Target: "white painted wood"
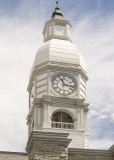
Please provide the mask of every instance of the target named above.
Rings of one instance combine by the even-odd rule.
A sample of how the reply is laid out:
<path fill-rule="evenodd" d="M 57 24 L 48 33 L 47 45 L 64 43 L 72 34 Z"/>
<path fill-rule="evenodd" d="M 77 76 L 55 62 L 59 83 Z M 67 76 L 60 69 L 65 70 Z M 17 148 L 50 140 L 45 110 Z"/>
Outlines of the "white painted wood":
<path fill-rule="evenodd" d="M 42 92 L 38 94 L 37 93 L 37 98 L 41 98 L 43 95 L 47 95 L 47 91 L 43 91 L 45 92 Z"/>
<path fill-rule="evenodd" d="M 51 121 L 50 117 L 54 113 L 59 111 L 68 113 L 72 118 L 73 120 L 73 128 L 69 131 L 67 127 L 65 128 L 60 127 L 60 130 L 57 129 L 56 131 L 61 132 L 65 132 L 65 129 L 67 129 L 67 132 L 70 133 L 70 137 L 72 138 L 72 141 L 69 146 L 74 148 L 76 147 L 83 148 L 88 145 L 88 140 L 85 144 L 84 140 L 87 140 L 88 133 L 87 130 L 88 129 L 87 124 L 87 115 L 84 109 L 84 100 L 82 100 L 86 98 L 86 82 L 87 78 L 86 73 L 86 65 L 84 60 L 82 56 L 75 46 L 70 40 L 71 32 L 71 27 L 69 23 L 67 23 L 63 25 L 58 24 L 54 21 L 50 21 L 52 22 L 48 24 L 47 23 L 45 29 L 42 34 L 45 34 L 44 40 L 47 41 L 41 45 L 37 52 L 33 66 L 31 71 L 30 82 L 30 89 L 33 79 L 35 80 L 35 85 L 34 85 L 36 92 L 36 97 L 34 105 L 36 105 L 36 104 L 38 100 L 38 106 L 33 106 L 33 108 L 31 108 L 30 115 L 31 124 L 29 127 L 32 127 L 33 119 L 34 116 L 34 129 L 43 130 L 41 131 L 47 130 L 52 132 L 54 131 L 55 133 L 55 129 L 51 127 Z M 77 88 L 73 94 L 69 96 L 63 96 L 56 93 L 54 91 L 51 84 L 51 78 L 54 74 L 58 74 L 59 73 L 65 73 L 70 75 L 74 77 L 77 82 Z M 59 35 L 60 39 L 54 39 L 52 36 L 55 35 Z M 74 100 L 75 98 L 76 103 L 72 105 L 72 102 L 68 102 Z M 78 106 L 78 100 L 82 104 Z M 39 106 L 39 101 L 41 101 L 41 106 Z M 67 38 L 67 40 L 63 40 L 62 38 Z M 59 102 L 57 98 L 60 97 Z M 51 40 L 48 40 L 50 36 Z M 84 136 L 86 132 L 86 136 L 84 138 Z M 45 97 L 49 97 L 47 98 L 45 100 Z M 41 107 L 42 108 L 37 108 L 37 107 Z M 59 126 L 59 121 L 58 124 Z"/>
<path fill-rule="evenodd" d="M 79 120 L 81 120 L 80 115 L 80 108 L 78 108 L 77 111 L 77 125 L 80 125 L 81 121 Z"/>
<path fill-rule="evenodd" d="M 86 67 L 85 62 L 82 56 L 74 45 L 69 41 L 56 39 L 52 39 L 46 42 L 42 45 L 41 46 L 38 51 L 36 56 L 34 64 L 32 68 L 32 72 L 34 69 L 34 67 L 40 64 L 50 61 L 65 63 L 72 64 L 76 64 L 82 67 L 83 70 L 86 71 Z"/>
<path fill-rule="evenodd" d="M 46 104 L 44 104 L 44 122 L 48 122 L 48 105 Z"/>
<path fill-rule="evenodd" d="M 86 88 L 81 84 L 80 85 L 81 90 L 83 90 L 83 92 L 86 92 Z"/>
<path fill-rule="evenodd" d="M 88 129 L 88 114 L 89 113 L 85 112 L 85 129 Z"/>
<path fill-rule="evenodd" d="M 78 98 L 80 98 L 80 74 L 78 74 Z"/>
<path fill-rule="evenodd" d="M 34 129 L 37 130 L 38 128 L 38 109 L 39 108 L 35 107 L 34 112 Z"/>
<path fill-rule="evenodd" d="M 86 83 L 82 78 L 81 79 L 80 77 L 80 81 L 85 87 Z"/>
<path fill-rule="evenodd" d="M 39 81 L 45 78 L 47 78 L 47 73 L 42 74 L 37 76 L 37 80 Z"/>
<path fill-rule="evenodd" d="M 43 85 L 45 86 L 42 86 L 38 88 L 37 89 L 37 94 L 41 93 L 43 91 L 47 90 L 47 85 Z"/>
<path fill-rule="evenodd" d="M 58 35 L 65 35 L 65 26 L 57 25 L 55 27 L 55 34 Z"/>
<path fill-rule="evenodd" d="M 50 71 L 51 70 L 48 70 L 47 75 L 48 79 L 47 77 L 47 94 L 50 95 L 51 84 L 51 80 L 50 76 L 51 78 Z"/>
<path fill-rule="evenodd" d="M 37 87 L 41 86 L 42 85 L 47 84 L 47 79 L 43 79 L 43 80 L 37 82 Z"/>
<path fill-rule="evenodd" d="M 86 97 L 85 93 L 81 90 L 80 89 L 80 94 L 83 98 L 87 98 Z"/>
<path fill-rule="evenodd" d="M 52 35 L 52 25 L 50 25 L 49 28 L 49 36 Z"/>
<path fill-rule="evenodd" d="M 41 110 L 42 109 L 38 108 L 38 125 L 41 125 L 41 119 L 40 114 L 41 116 Z"/>
<path fill-rule="evenodd" d="M 81 108 L 80 111 L 80 119 L 81 123 L 79 124 L 83 125 L 84 124 L 83 121 L 83 108 Z"/>

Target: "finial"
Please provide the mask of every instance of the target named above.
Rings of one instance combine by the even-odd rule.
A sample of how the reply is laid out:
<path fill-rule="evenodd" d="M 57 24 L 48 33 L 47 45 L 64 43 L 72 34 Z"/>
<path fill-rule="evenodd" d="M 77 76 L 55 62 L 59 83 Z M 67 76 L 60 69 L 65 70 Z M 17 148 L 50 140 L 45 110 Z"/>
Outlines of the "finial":
<path fill-rule="evenodd" d="M 58 8 L 58 1 L 56 1 L 56 8 Z"/>
<path fill-rule="evenodd" d="M 61 11 L 59 10 L 60 8 L 58 6 L 58 1 L 56 1 L 56 7 L 54 12 L 53 13 L 51 18 L 52 18 L 56 15 L 64 17 L 63 16 L 63 15 Z"/>

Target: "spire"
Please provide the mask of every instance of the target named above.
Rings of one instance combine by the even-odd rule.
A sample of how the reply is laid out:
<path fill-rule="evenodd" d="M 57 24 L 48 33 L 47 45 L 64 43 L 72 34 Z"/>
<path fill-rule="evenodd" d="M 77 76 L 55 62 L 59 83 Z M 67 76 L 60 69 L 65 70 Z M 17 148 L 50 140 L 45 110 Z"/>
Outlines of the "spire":
<path fill-rule="evenodd" d="M 56 1 L 56 6 L 55 10 L 57 10 L 58 9 L 59 11 L 58 5 L 58 1 Z"/>
<path fill-rule="evenodd" d="M 56 7 L 54 12 L 53 13 L 51 18 L 55 17 L 55 15 L 63 17 L 63 13 L 59 10 L 60 8 L 58 6 L 58 1 L 56 1 Z"/>

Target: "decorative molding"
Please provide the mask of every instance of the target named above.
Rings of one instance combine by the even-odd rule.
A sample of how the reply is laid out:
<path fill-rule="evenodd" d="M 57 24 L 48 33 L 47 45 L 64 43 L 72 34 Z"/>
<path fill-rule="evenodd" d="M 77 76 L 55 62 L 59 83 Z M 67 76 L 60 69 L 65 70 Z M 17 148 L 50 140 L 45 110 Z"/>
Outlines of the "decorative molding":
<path fill-rule="evenodd" d="M 107 150 L 102 150 L 88 149 L 80 149 L 74 148 L 76 149 L 72 148 L 68 148 L 68 154 L 71 155 L 71 154 L 76 155 L 76 154 L 83 155 L 101 155 L 105 156 L 103 155 L 111 156 L 112 155 L 111 151 Z"/>
<path fill-rule="evenodd" d="M 47 83 L 44 83 L 44 84 L 37 86 L 36 90 L 37 89 L 43 87 L 43 86 L 47 86 Z"/>
<path fill-rule="evenodd" d="M 46 89 L 44 90 L 43 90 L 39 92 L 37 92 L 37 95 L 47 91 L 47 89 Z"/>
<path fill-rule="evenodd" d="M 81 67 L 80 65 L 75 65 L 75 64 L 73 65 L 65 63 L 64 64 L 62 63 L 52 61 L 48 61 L 46 62 L 41 64 L 37 66 L 35 66 L 30 77 L 29 83 L 27 88 L 28 92 L 30 89 L 30 87 L 34 77 L 34 75 L 40 75 L 42 73 L 46 73 L 48 69 L 54 69 L 52 70 L 56 69 L 56 70 L 60 69 L 58 70 L 63 69 L 67 71 L 67 72 L 70 71 L 70 72 L 72 71 L 76 73 L 77 71 L 77 74 L 80 74 L 86 82 L 88 79 L 88 78 L 85 71 Z"/>
<path fill-rule="evenodd" d="M 62 145 L 66 147 L 68 146 L 68 145 L 71 141 L 72 140 L 68 138 L 69 133 L 59 133 L 53 132 L 37 131 L 32 131 L 32 132 L 28 140 L 26 148 L 26 151 L 29 153 L 31 149 L 34 144 L 35 142 L 35 144 L 39 143 L 43 143 L 56 144 Z"/>
<path fill-rule="evenodd" d="M 39 82 L 43 80 L 46 80 L 47 78 L 48 77 L 43 77 L 45 78 L 42 78 L 36 81 Z"/>

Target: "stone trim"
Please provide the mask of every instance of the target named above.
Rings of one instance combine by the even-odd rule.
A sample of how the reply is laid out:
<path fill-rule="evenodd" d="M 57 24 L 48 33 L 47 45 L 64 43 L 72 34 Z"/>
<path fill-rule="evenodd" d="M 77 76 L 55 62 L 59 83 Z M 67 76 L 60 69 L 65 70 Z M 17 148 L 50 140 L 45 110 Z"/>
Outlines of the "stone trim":
<path fill-rule="evenodd" d="M 70 143 L 72 139 L 67 138 L 69 134 L 70 133 L 61 133 L 53 132 L 37 131 L 32 131 L 32 132 L 28 140 L 27 144 L 26 151 L 29 153 L 34 144 L 41 143 L 56 144 L 62 145 L 66 147 L 67 147 L 69 143 Z"/>
<path fill-rule="evenodd" d="M 114 152 L 114 144 L 107 150 L 112 151 Z"/>
<path fill-rule="evenodd" d="M 102 150 L 88 149 L 84 149 L 72 148 L 68 148 L 68 154 L 71 155 L 77 155 L 75 154 L 84 155 L 95 155 L 102 156 L 100 155 L 104 156 L 104 155 L 108 156 L 112 156 L 112 152 L 108 150 Z"/>

